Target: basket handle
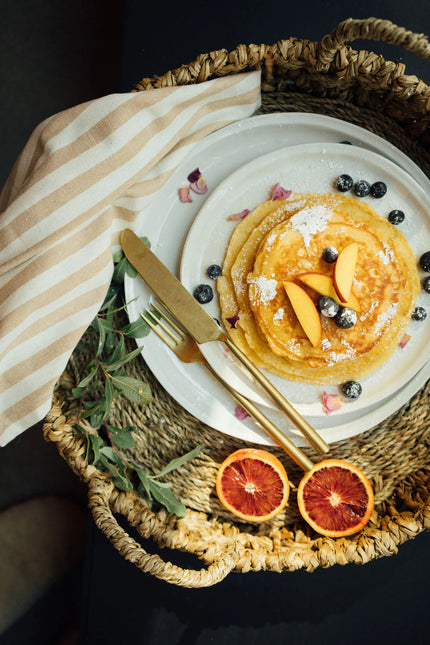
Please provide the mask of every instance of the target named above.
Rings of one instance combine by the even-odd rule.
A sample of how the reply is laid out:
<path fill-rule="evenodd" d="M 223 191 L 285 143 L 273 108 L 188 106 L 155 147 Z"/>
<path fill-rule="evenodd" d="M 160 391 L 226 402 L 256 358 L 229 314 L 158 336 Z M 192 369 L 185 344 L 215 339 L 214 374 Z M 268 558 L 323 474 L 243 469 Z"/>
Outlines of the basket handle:
<path fill-rule="evenodd" d="M 366 39 L 385 42 L 385 43 L 397 45 L 416 54 L 417 56 L 430 60 L 430 45 L 427 37 L 423 34 L 418 34 L 396 25 L 390 21 L 376 18 L 360 19 L 355 19 L 349 18 L 338 25 L 331 33 L 323 38 L 320 44 L 318 53 L 320 62 L 325 65 L 330 65 L 334 59 L 338 51 L 346 42 L 358 39 Z"/>
<path fill-rule="evenodd" d="M 163 560 L 158 554 L 150 554 L 120 526 L 113 513 L 120 513 L 126 518 L 130 525 L 137 529 L 143 538 L 148 538 L 157 534 L 161 537 L 166 535 L 166 522 L 158 519 L 134 493 L 121 493 L 116 490 L 112 483 L 96 475 L 88 481 L 88 503 L 96 525 L 100 529 L 122 556 L 143 571 L 149 573 L 155 577 L 179 586 L 197 588 L 211 586 L 221 581 L 233 570 L 236 565 L 238 557 L 236 543 L 233 539 L 224 539 L 223 548 L 208 567 L 200 570 L 184 569 L 170 562 Z"/>

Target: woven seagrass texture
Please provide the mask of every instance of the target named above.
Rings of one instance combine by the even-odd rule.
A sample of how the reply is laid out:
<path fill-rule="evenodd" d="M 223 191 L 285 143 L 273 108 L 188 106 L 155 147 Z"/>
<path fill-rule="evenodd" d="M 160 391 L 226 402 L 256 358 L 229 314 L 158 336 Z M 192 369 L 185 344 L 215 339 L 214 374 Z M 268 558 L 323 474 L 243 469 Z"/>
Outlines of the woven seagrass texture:
<path fill-rule="evenodd" d="M 430 382 L 420 390 L 408 404 L 376 427 L 355 437 L 332 444 L 330 456 L 348 460 L 360 467 L 370 479 L 375 491 L 375 510 L 368 527 L 350 538 L 333 539 L 319 536 L 310 529 L 298 513 L 294 491 L 303 473 L 278 447 L 272 450 L 286 466 L 293 489 L 287 509 L 271 521 L 257 525 L 244 524 L 223 509 L 213 491 L 218 466 L 229 453 L 247 444 L 205 426 L 180 407 L 155 379 L 140 357 L 128 369 L 130 375 L 148 381 L 155 397 L 145 409 L 124 401 L 113 410 L 111 422 L 121 426 L 133 425 L 137 429 L 132 457 L 154 473 L 169 461 L 200 444 L 202 448 L 199 457 L 167 476 L 173 491 L 187 506 L 186 516 L 180 519 L 154 508 L 134 492 L 126 493 L 116 490 L 108 478 L 87 463 L 82 439 L 73 430 L 75 400 L 70 391 L 79 381 L 87 357 L 75 351 L 55 391 L 53 406 L 44 424 L 45 439 L 56 443 L 60 453 L 73 469 L 88 485 L 90 507 L 97 525 L 125 558 L 144 571 L 173 584 L 191 587 L 210 586 L 222 580 L 230 571 L 245 572 L 253 570 L 290 571 L 351 563 L 366 563 L 374 558 L 394 554 L 402 543 L 430 527 L 430 427 L 428 421 Z M 260 67 L 263 73 L 263 93 L 260 113 L 283 111 L 315 112 L 337 117 L 366 128 L 392 142 L 410 157 L 430 176 L 430 155 L 425 145 L 430 107 L 430 89 L 415 77 L 405 76 L 402 64 L 386 61 L 371 52 L 356 52 L 343 44 L 345 40 L 361 37 L 371 37 L 404 46 L 428 58 L 430 49 L 425 37 L 411 33 L 386 21 L 370 19 L 365 21 L 345 21 L 319 44 L 292 39 L 270 46 L 239 47 L 230 53 L 224 51 L 203 55 L 189 65 L 154 79 L 144 79 L 135 89 L 199 82 L 212 77 Z M 195 569 L 182 568 L 149 553 L 118 522 L 116 514 L 123 516 L 142 538 L 151 538 L 160 546 L 189 552 L 197 556 Z M 310 447 L 303 450 L 314 461 L 321 459 Z"/>

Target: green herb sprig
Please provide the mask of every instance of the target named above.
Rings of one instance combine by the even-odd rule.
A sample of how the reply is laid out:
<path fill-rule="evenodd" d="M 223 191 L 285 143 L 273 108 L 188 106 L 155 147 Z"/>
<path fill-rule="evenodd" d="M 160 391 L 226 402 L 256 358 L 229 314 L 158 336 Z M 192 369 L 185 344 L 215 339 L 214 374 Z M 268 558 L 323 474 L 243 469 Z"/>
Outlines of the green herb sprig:
<path fill-rule="evenodd" d="M 85 368 L 85 375 L 71 392 L 78 402 L 75 428 L 86 438 L 87 452 L 87 461 L 102 471 L 109 473 L 115 486 L 124 491 L 137 490 L 138 494 L 164 505 L 169 512 L 183 517 L 186 510 L 185 505 L 174 497 L 170 483 L 161 481 L 160 478 L 195 458 L 200 453 L 200 445 L 188 453 L 171 461 L 158 474 L 151 474 L 127 453 L 135 444 L 133 433 L 137 430 L 131 426 L 120 428 L 108 423 L 113 402 L 119 397 L 124 397 L 136 405 L 145 406 L 152 400 L 152 393 L 148 384 L 141 380 L 128 376 L 124 367 L 139 355 L 142 347 L 127 351 L 126 338 L 143 338 L 149 334 L 150 328 L 143 319 L 120 326 L 116 314 L 127 307 L 124 301 L 123 282 L 126 274 L 133 278 L 138 274 L 120 250 L 114 257 L 114 269 L 112 281 L 102 307 L 78 345 L 91 357 Z M 140 238 L 149 246 L 148 238 Z"/>

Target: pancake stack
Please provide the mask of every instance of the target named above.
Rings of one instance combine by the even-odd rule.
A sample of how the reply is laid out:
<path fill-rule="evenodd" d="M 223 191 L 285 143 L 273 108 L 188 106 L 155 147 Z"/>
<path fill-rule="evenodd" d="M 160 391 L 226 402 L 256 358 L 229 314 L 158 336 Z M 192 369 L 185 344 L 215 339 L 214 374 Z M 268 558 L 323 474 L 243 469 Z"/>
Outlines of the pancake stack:
<path fill-rule="evenodd" d="M 289 198 L 263 203 L 237 225 L 230 239 L 223 263 L 223 272 L 217 283 L 223 323 L 234 341 L 257 365 L 288 379 L 318 384 L 337 383 L 359 378 L 373 371 L 391 355 L 408 327 L 420 286 L 415 257 L 404 235 L 365 202 L 359 199 L 336 194 L 294 193 Z M 310 341 L 287 294 L 285 283 L 297 283 L 317 305 L 322 293 L 304 282 L 310 274 L 312 284 L 334 279 L 334 265 L 323 261 L 323 249 L 334 246 L 339 253 L 354 242 L 358 249 L 349 301 L 342 304 L 356 311 L 357 322 L 348 329 L 340 328 L 332 318 L 320 315 L 321 333 L 316 345 Z"/>

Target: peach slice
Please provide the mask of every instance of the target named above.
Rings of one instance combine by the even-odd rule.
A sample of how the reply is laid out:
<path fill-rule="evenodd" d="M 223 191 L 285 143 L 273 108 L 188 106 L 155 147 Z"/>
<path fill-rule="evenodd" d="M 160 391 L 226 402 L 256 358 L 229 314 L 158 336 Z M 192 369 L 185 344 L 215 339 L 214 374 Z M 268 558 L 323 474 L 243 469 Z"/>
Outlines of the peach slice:
<path fill-rule="evenodd" d="M 323 296 L 327 296 L 334 299 L 340 305 L 352 308 L 355 311 L 359 313 L 361 310 L 360 303 L 355 295 L 351 290 L 347 303 L 342 303 L 336 293 L 331 276 L 315 272 L 310 272 L 306 273 L 300 274 L 295 278 L 304 284 L 315 290 L 315 291 Z"/>
<path fill-rule="evenodd" d="M 349 298 L 356 266 L 358 253 L 358 244 L 353 242 L 342 249 L 336 261 L 334 269 L 333 281 L 334 287 L 339 298 L 343 304 L 347 303 Z"/>
<path fill-rule="evenodd" d="M 317 346 L 320 341 L 322 330 L 320 316 L 316 307 L 313 301 L 307 292 L 294 282 L 284 281 L 283 285 L 294 311 L 303 330 L 313 346 Z"/>

